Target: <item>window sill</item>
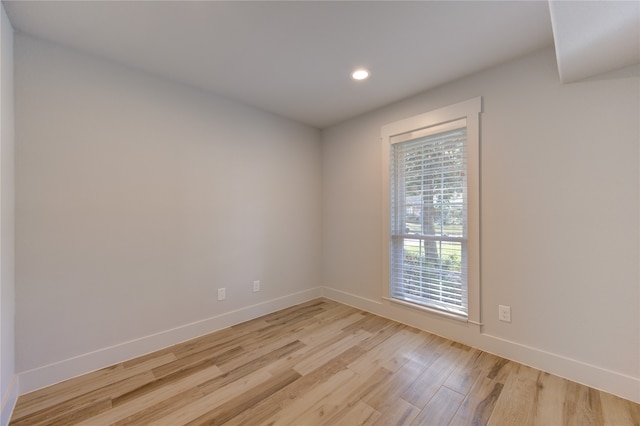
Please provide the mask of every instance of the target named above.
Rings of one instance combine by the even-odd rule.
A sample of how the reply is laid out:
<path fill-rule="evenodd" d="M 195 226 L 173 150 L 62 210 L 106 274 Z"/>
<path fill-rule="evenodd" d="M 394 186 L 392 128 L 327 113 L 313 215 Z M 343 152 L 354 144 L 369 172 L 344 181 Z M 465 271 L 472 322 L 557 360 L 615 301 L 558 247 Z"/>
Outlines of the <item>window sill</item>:
<path fill-rule="evenodd" d="M 392 303 L 404 306 L 409 308 L 426 312 L 447 318 L 466 323 L 474 323 L 470 321 L 469 322 L 468 317 L 451 313 L 445 311 L 432 308 L 396 299 L 388 297 L 383 297 L 383 300 L 388 301 Z"/>

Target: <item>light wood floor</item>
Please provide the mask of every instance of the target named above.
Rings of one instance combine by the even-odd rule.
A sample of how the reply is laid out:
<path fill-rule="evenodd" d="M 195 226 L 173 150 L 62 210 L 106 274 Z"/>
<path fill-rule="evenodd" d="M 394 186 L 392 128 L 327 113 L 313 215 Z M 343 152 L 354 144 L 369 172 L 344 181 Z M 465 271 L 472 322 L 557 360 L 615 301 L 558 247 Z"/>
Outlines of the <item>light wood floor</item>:
<path fill-rule="evenodd" d="M 162 425 L 207 424 L 254 425 L 290 424 L 309 425 L 394 425 L 398 424 L 459 425 L 640 425 L 640 405 L 409 327 L 324 299 L 318 299 L 291 308 L 22 396 L 18 400 L 11 424 L 84 425 L 137 425 L 153 423 Z"/>

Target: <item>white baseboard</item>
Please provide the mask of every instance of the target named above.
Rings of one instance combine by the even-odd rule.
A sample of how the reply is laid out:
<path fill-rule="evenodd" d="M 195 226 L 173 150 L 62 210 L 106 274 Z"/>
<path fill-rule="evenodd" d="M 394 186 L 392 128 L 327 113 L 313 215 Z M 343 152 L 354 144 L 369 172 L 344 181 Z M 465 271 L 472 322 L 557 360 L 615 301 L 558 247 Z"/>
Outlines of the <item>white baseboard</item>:
<path fill-rule="evenodd" d="M 321 296 L 321 287 L 311 289 L 270 300 L 188 324 L 158 333 L 133 340 L 37 368 L 19 373 L 19 394 L 24 394 L 93 371 L 161 349 L 271 313 Z"/>
<path fill-rule="evenodd" d="M 0 418 L 0 425 L 4 426 L 8 425 L 18 397 L 18 376 L 14 375 L 11 380 L 8 388 L 2 397 L 2 402 Z"/>
<path fill-rule="evenodd" d="M 487 334 L 478 331 L 478 326 L 421 312 L 382 300 L 378 301 L 365 298 L 326 286 L 321 289 L 323 297 L 361 309 L 459 342 L 502 357 L 618 396 L 640 404 L 640 379 L 535 348 Z"/>
<path fill-rule="evenodd" d="M 515 342 L 506 340 L 487 334 L 482 334 L 486 346 L 480 349 L 500 356 L 567 379 L 620 397 L 640 404 L 640 379 L 570 358 L 531 347 Z"/>

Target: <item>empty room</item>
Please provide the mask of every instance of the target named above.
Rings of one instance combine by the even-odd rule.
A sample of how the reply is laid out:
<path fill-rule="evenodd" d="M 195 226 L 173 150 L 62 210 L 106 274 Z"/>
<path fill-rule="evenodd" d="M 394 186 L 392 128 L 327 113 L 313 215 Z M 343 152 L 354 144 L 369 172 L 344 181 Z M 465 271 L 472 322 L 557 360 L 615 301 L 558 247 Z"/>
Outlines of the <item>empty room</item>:
<path fill-rule="evenodd" d="M 0 425 L 366 425 L 640 425 L 640 1 L 12 1 L 2 0 L 0 30 Z"/>

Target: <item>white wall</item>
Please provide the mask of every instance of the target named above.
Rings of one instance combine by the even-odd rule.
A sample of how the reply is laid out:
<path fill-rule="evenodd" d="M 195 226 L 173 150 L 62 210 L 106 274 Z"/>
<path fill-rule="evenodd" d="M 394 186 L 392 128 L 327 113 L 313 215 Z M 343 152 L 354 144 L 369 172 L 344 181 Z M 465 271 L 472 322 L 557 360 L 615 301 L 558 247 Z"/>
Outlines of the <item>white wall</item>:
<path fill-rule="evenodd" d="M 190 89 L 22 35 L 16 35 L 16 304 L 16 351 L 21 393 L 62 379 L 266 313 L 319 295 L 321 211 L 320 136 L 319 131 L 246 106 Z M 227 301 L 216 301 L 216 288 L 226 287 Z M 262 292 L 252 293 L 252 280 L 262 281 Z"/>
<path fill-rule="evenodd" d="M 14 41 L 13 30 L 3 6 L 0 6 L 0 148 L 0 322 L 0 394 L 2 401 L 0 420 L 0 424 L 7 425 L 17 398 L 18 390 L 15 372 L 15 364 L 14 317 L 15 313 L 14 224 L 14 130 L 13 45 Z"/>
<path fill-rule="evenodd" d="M 323 131 L 323 280 L 327 296 L 385 315 L 510 358 L 640 402 L 639 194 L 639 143 L 640 85 L 638 77 L 603 79 L 560 85 L 553 49 L 548 49 L 455 82 L 354 119 Z M 382 291 L 381 204 L 381 159 L 380 128 L 385 124 L 478 96 L 484 97 L 481 126 L 481 288 L 482 328 L 381 302 Z M 497 320 L 498 303 L 512 306 L 512 323 L 502 323 Z"/>

